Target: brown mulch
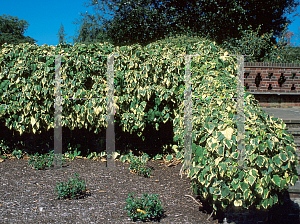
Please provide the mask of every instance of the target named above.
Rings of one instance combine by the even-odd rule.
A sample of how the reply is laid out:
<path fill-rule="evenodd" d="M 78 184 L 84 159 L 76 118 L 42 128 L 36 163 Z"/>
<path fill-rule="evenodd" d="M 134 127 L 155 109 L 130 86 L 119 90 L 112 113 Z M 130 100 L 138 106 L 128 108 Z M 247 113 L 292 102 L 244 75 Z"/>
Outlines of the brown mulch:
<path fill-rule="evenodd" d="M 123 209 L 127 203 L 128 193 L 135 193 L 135 197 L 141 198 L 143 193 L 158 194 L 164 210 L 164 216 L 160 219 L 160 223 L 223 223 L 224 215 L 209 218 L 211 210 L 201 207 L 201 202 L 197 196 L 192 194 L 191 181 L 186 175 L 180 176 L 181 163 L 171 167 L 166 166 L 162 160 L 156 161 L 147 161 L 146 167 L 152 167 L 152 176 L 148 178 L 132 173 L 129 169 L 129 163 L 115 162 L 117 169 L 109 170 L 106 166 L 106 162 L 77 158 L 71 162 L 67 160 L 61 169 L 46 168 L 45 170 L 33 170 L 26 159 L 6 159 L 0 163 L 0 223 L 123 223 L 139 223 L 131 221 L 127 211 Z M 230 222 L 233 223 L 299 223 L 299 206 L 295 216 L 290 215 L 292 207 L 286 204 L 278 209 L 272 214 L 259 216 L 249 212 L 245 215 L 239 215 L 238 219 Z M 58 193 L 54 191 L 57 182 L 67 183 L 70 178 L 74 178 L 75 173 L 80 174 L 79 179 L 85 181 L 87 189 L 85 197 L 78 199 L 56 199 Z M 226 215 L 228 223 L 233 214 Z M 148 221 L 148 223 L 158 223 L 158 221 Z"/>

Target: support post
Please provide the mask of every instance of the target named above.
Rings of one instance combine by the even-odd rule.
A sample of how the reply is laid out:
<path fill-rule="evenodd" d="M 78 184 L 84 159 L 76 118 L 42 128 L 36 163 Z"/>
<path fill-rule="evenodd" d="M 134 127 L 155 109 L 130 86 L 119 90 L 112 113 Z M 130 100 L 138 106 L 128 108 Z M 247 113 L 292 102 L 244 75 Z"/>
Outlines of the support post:
<path fill-rule="evenodd" d="M 55 110 L 54 119 L 55 117 L 54 126 L 54 169 L 58 169 L 62 168 L 62 135 L 61 116 L 62 108 L 61 101 L 62 103 L 61 96 L 61 70 L 60 72 L 61 64 L 61 55 L 45 55 L 48 56 L 55 56 L 55 92 L 54 90 L 55 98 L 55 102 L 54 106 Z"/>
<path fill-rule="evenodd" d="M 238 155 L 237 160 L 237 166 L 230 166 L 229 169 L 237 168 L 242 170 L 253 169 L 253 168 L 248 167 L 245 163 L 245 158 L 246 154 L 245 147 L 245 119 L 244 106 L 245 108 L 244 95 L 244 56 L 252 56 L 250 55 L 230 55 L 233 56 L 237 56 L 237 73 L 238 71 L 237 78 L 237 121 L 236 119 L 237 127 L 237 151 Z"/>
<path fill-rule="evenodd" d="M 109 56 L 107 61 L 108 69 L 107 88 L 108 86 L 107 105 L 107 123 L 106 138 L 106 142 L 107 162 L 106 167 L 113 169 L 115 168 L 115 161 L 113 157 L 115 154 L 115 141 L 114 120 L 114 109 L 115 111 L 114 104 L 114 68 L 113 70 L 114 64 L 114 56 Z"/>
<path fill-rule="evenodd" d="M 238 165 L 242 167 L 244 166 L 245 154 L 245 123 L 244 125 L 245 120 L 245 116 L 244 109 L 245 105 L 244 98 L 244 57 L 238 54 L 237 59 L 238 74 L 237 79 L 237 130 L 237 149 L 239 153 L 238 161 Z"/>
<path fill-rule="evenodd" d="M 62 167 L 62 137 L 61 116 L 62 109 L 61 100 L 61 74 L 60 70 L 61 64 L 61 56 L 56 54 L 55 59 L 55 87 L 56 85 L 55 92 L 55 116 L 54 137 L 54 153 L 55 155 L 54 168 L 58 169 Z"/>

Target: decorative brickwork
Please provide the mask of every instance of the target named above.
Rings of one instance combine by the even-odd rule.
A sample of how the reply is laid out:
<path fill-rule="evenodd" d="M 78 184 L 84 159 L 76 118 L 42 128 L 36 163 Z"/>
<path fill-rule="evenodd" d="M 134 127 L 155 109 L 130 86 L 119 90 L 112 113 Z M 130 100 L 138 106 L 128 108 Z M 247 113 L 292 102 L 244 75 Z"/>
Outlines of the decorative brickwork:
<path fill-rule="evenodd" d="M 246 91 L 252 93 L 259 102 L 260 105 L 264 107 L 281 108 L 287 108 L 291 107 L 296 108 L 300 108 L 300 64 L 274 63 L 248 62 L 244 62 L 245 87 Z"/>

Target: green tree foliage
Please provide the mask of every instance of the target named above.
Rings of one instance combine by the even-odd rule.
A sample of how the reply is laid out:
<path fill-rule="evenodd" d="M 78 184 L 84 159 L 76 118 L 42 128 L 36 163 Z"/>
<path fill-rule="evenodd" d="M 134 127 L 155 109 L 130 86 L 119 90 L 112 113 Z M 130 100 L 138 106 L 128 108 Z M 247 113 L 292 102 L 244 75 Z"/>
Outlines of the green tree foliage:
<path fill-rule="evenodd" d="M 247 29 L 250 24 L 255 30 L 261 25 L 259 35 L 273 30 L 275 36 L 270 39 L 271 43 L 276 44 L 276 39 L 282 32 L 286 23 L 292 22 L 282 15 L 288 12 L 290 14 L 295 11 L 294 7 L 300 5 L 293 0 L 267 1 L 261 1 L 251 0 L 247 1 L 235 0 L 218 1 L 206 0 L 199 1 L 192 0 L 187 1 L 167 0 L 163 1 L 149 0 L 91 0 L 90 6 L 94 6 L 96 10 L 102 11 L 106 14 L 114 16 L 112 19 L 108 20 L 98 14 L 94 21 L 99 25 L 103 20 L 102 33 L 98 29 L 97 32 L 102 37 L 117 46 L 130 45 L 137 43 L 143 46 L 160 39 L 177 34 L 186 34 L 190 35 L 210 38 L 220 45 L 226 40 L 234 38 L 240 38 L 243 31 Z M 104 2 L 113 14 L 107 12 L 108 10 L 104 8 Z M 107 34 L 103 37 L 103 32 Z"/>
<path fill-rule="evenodd" d="M 82 23 L 80 27 L 79 31 L 77 31 L 78 36 L 77 37 L 73 37 L 73 41 L 74 43 L 79 42 L 85 44 L 93 43 L 98 42 L 111 42 L 108 37 L 104 29 L 103 30 L 103 26 L 99 25 L 98 21 L 94 15 L 89 15 L 86 13 L 81 21 Z M 78 25 L 81 23 L 79 21 L 72 23 Z"/>
<path fill-rule="evenodd" d="M 286 24 L 283 33 L 280 38 L 277 44 L 272 44 L 270 40 L 272 39 L 273 33 L 267 33 L 260 35 L 258 34 L 260 26 L 258 28 L 256 32 L 253 32 L 250 25 L 248 30 L 244 31 L 242 36 L 240 39 L 236 38 L 233 38 L 228 41 L 226 41 L 220 46 L 230 52 L 230 53 L 235 54 L 252 55 L 252 57 L 245 57 L 245 62 L 262 62 L 285 63 L 300 63 L 300 54 L 299 47 L 292 47 L 288 41 L 285 37 L 288 32 L 286 28 L 288 24 Z"/>
<path fill-rule="evenodd" d="M 299 63 L 300 65 L 300 47 L 287 47 L 286 49 L 286 53 L 284 55 L 285 58 L 288 58 L 290 64 L 291 63 Z"/>
<path fill-rule="evenodd" d="M 66 34 L 64 34 L 64 28 L 62 24 L 61 25 L 58 35 L 59 37 L 59 44 L 62 44 L 64 41 L 64 36 L 65 38 Z"/>
<path fill-rule="evenodd" d="M 289 58 L 290 62 L 293 63 L 300 63 L 300 45 L 296 46 L 295 42 L 292 43 L 291 40 L 293 36 L 295 36 L 296 35 L 292 32 L 287 31 L 286 33 L 282 35 L 286 42 L 287 42 L 287 46 L 285 46 L 285 50 L 286 49 L 284 53 L 285 54 L 284 56 L 288 58 Z M 297 40 L 300 36 L 300 35 L 297 35 L 298 38 L 296 38 Z M 300 27 L 298 27 L 298 28 L 300 32 Z"/>
<path fill-rule="evenodd" d="M 0 49 L 2 48 L 1 47 L 4 43 L 18 45 L 16 44 L 25 43 L 29 43 L 33 44 L 38 41 L 28 36 L 26 37 L 25 38 L 24 34 L 29 24 L 27 21 L 22 20 L 18 21 L 20 20 L 16 17 L 14 17 L 7 15 L 2 15 L 4 16 L 0 16 Z"/>

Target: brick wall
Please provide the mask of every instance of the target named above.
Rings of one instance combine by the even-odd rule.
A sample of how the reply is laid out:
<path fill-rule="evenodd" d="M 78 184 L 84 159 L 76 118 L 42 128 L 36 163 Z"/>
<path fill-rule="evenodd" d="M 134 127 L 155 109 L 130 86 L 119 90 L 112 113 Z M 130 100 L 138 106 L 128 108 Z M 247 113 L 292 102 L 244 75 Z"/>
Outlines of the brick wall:
<path fill-rule="evenodd" d="M 274 63 L 248 62 L 244 62 L 244 74 L 245 76 L 244 83 L 246 91 L 251 92 L 258 101 L 260 105 L 264 107 L 288 108 L 291 107 L 296 108 L 300 108 L 300 64 Z"/>

